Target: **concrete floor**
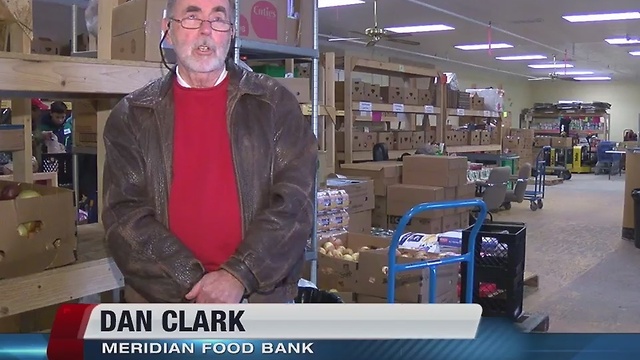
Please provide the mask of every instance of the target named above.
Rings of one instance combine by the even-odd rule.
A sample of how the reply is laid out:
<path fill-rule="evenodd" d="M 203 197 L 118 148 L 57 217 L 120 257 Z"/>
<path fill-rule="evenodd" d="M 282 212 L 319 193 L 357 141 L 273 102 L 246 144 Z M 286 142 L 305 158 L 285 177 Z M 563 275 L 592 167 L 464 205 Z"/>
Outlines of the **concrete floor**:
<path fill-rule="evenodd" d="M 543 210 L 531 211 L 528 203 L 514 204 L 511 210 L 496 214 L 496 220 L 527 222 L 527 247 L 526 270 L 539 274 L 540 280 L 539 289 L 525 299 L 525 311 L 547 313 L 550 317 L 550 332 L 640 332 L 640 249 L 636 249 L 632 243 L 621 239 L 621 228 L 623 207 L 624 177 L 615 176 L 610 180 L 605 175 L 577 174 L 570 180 L 558 185 L 547 187 Z"/>

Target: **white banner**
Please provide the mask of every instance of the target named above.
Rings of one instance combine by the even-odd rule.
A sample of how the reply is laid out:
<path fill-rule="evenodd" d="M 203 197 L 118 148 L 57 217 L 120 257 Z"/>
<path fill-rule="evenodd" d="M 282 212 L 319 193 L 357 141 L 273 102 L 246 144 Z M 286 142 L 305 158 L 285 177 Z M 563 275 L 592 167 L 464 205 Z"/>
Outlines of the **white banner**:
<path fill-rule="evenodd" d="M 106 340 L 125 339 L 282 339 L 292 340 L 301 339 L 324 340 L 345 339 L 471 339 L 475 338 L 482 311 L 481 306 L 476 304 L 239 304 L 235 305 L 221 304 L 101 304 L 92 309 L 83 339 L 102 339 Z"/>

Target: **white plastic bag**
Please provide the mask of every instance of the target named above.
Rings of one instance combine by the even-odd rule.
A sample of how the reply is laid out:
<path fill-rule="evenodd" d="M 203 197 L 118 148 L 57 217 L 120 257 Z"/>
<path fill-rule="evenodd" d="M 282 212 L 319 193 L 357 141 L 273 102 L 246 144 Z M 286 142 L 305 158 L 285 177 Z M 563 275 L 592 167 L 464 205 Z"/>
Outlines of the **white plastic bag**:
<path fill-rule="evenodd" d="M 45 144 L 47 149 L 47 153 L 50 154 L 55 154 L 66 153 L 66 149 L 64 145 L 58 142 L 57 136 L 53 135 L 51 139 L 48 139 L 44 141 Z"/>
<path fill-rule="evenodd" d="M 85 11 L 85 15 L 86 25 L 89 33 L 95 37 L 99 36 L 98 35 L 98 0 L 89 0 L 89 3 Z"/>
<path fill-rule="evenodd" d="M 466 89 L 466 92 L 472 94 L 476 94 L 484 99 L 484 104 L 485 110 L 500 112 L 504 111 L 504 90 L 498 89 Z"/>

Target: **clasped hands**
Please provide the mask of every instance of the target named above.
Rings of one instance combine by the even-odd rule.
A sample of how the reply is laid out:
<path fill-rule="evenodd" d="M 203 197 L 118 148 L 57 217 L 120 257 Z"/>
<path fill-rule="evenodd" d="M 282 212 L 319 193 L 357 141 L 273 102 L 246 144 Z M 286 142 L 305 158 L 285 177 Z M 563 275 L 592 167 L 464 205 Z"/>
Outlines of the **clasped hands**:
<path fill-rule="evenodd" d="M 197 282 L 191 290 L 185 297 L 188 300 L 193 300 L 197 303 L 240 303 L 244 294 L 245 289 L 241 282 L 228 272 L 224 270 L 218 270 L 206 274 Z"/>

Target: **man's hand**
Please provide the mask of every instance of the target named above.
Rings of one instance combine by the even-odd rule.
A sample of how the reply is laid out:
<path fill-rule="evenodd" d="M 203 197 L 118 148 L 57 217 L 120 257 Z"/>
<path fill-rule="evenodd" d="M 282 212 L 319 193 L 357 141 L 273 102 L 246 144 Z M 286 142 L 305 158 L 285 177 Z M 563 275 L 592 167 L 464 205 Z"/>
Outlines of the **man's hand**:
<path fill-rule="evenodd" d="M 42 135 L 43 140 L 53 140 L 53 137 L 54 135 L 52 131 L 44 131 L 43 130 Z"/>
<path fill-rule="evenodd" d="M 194 300 L 198 303 L 240 303 L 245 291 L 244 286 L 235 277 L 225 270 L 219 270 L 205 274 L 201 280 L 195 284 L 191 291 L 185 296 L 187 300 Z"/>

